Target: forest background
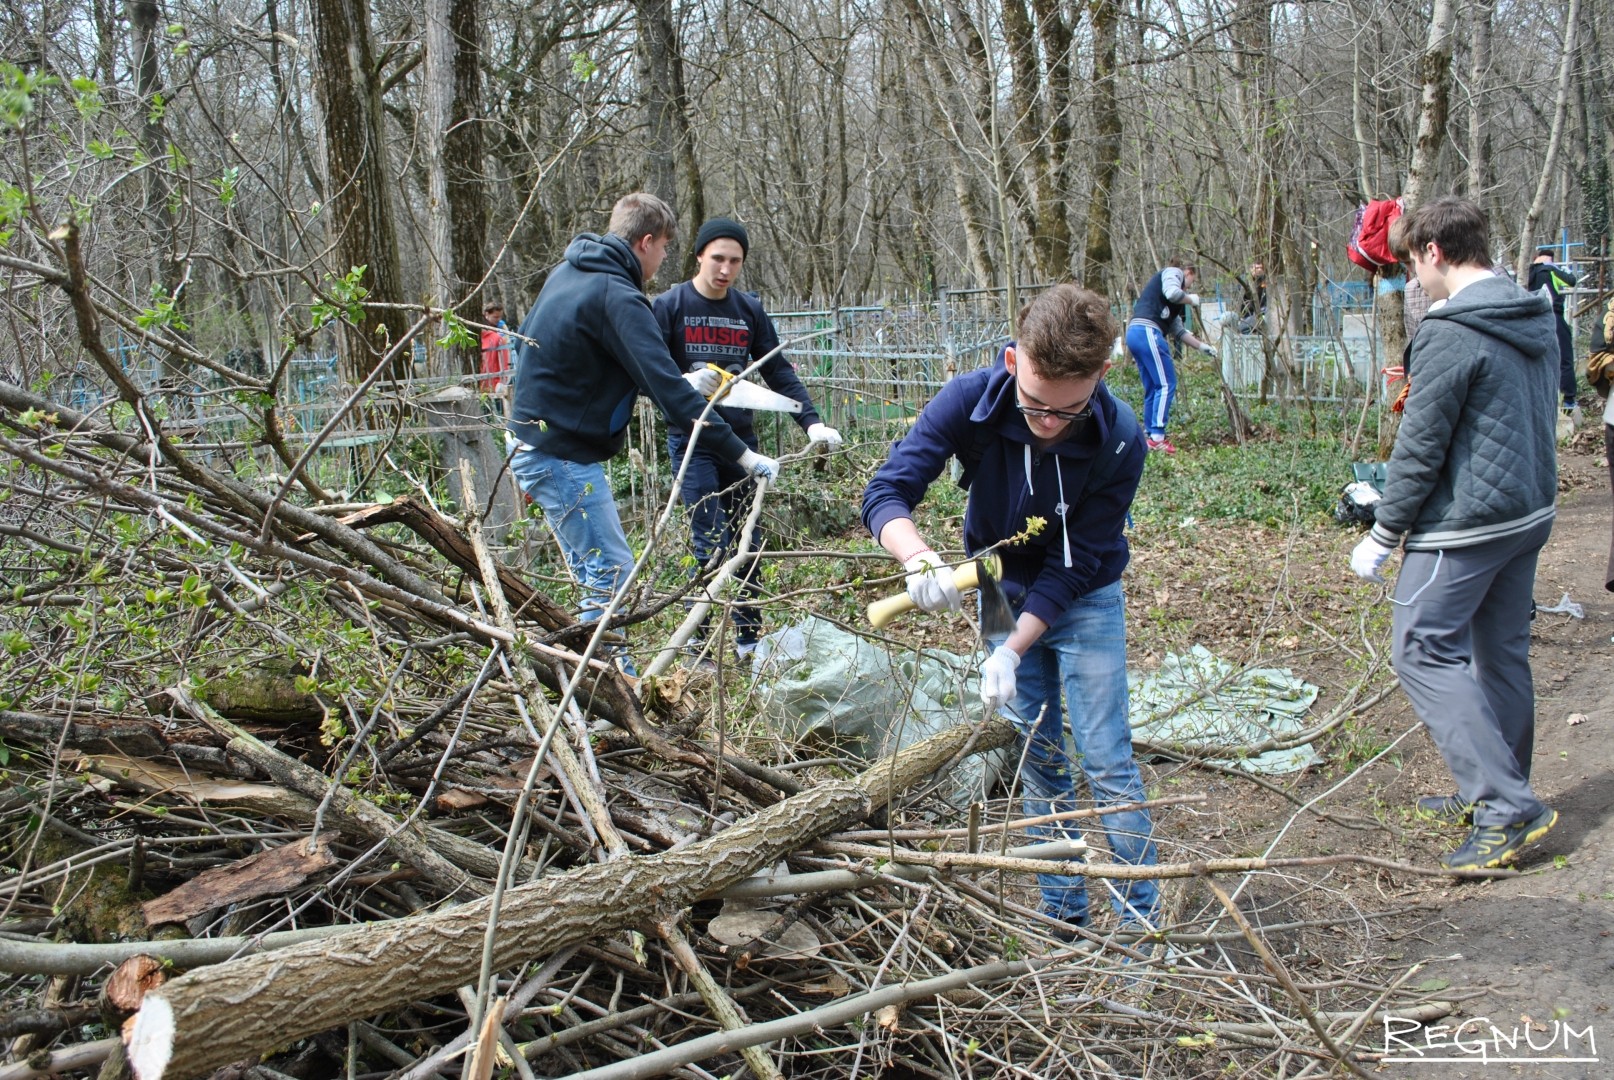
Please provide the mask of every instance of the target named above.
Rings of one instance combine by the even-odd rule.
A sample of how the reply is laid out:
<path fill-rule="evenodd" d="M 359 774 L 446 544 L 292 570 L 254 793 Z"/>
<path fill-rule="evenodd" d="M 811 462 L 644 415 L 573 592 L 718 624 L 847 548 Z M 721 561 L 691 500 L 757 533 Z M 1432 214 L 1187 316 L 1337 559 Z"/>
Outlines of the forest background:
<path fill-rule="evenodd" d="M 1148 275 L 1178 253 L 1200 262 L 1203 279 L 1236 302 L 1252 262 L 1264 262 L 1289 332 L 1308 333 L 1318 284 L 1361 279 L 1342 255 L 1357 204 L 1374 197 L 1454 192 L 1478 198 L 1494 217 L 1498 254 L 1512 264 L 1539 242 L 1574 241 L 1569 257 L 1606 255 L 1609 213 L 1609 42 L 1614 19 L 1605 6 L 1568 0 L 1174 4 L 1044 0 L 773 3 L 498 4 L 492 0 L 429 0 L 421 6 L 334 0 L 206 4 L 14 3 L 3 13 L 7 142 L 0 203 L 13 330 L 3 358 L 18 383 L 64 367 L 76 351 L 59 296 L 26 287 L 57 261 L 44 235 L 66 219 L 82 229 L 85 267 L 174 364 L 255 348 L 271 361 L 364 292 L 342 346 L 353 382 L 425 317 L 432 339 L 447 338 L 436 311 L 475 321 L 485 297 L 500 299 L 517 319 L 574 233 L 601 228 L 613 200 L 631 189 L 653 190 L 677 207 L 685 238 L 710 214 L 745 220 L 754 240 L 744 282 L 774 307 L 930 296 L 939 290 L 1075 279 L 1113 297 L 1122 312 Z M 693 265 L 686 245 L 666 280 Z M 474 349 L 461 345 L 458 367 L 474 370 Z"/>

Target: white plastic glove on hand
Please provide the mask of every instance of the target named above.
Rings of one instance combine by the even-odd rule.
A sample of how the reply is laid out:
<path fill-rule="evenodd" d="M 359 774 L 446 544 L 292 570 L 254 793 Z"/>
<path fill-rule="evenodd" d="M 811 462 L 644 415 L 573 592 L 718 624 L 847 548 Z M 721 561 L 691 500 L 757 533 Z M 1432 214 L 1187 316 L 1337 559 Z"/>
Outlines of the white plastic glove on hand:
<path fill-rule="evenodd" d="M 981 666 L 980 691 L 983 704 L 989 713 L 994 713 L 1014 698 L 1017 689 L 1016 674 L 1022 656 L 1006 645 L 999 645 Z"/>
<path fill-rule="evenodd" d="M 699 369 L 685 372 L 681 375 L 702 397 L 710 398 L 720 386 L 721 380 L 719 373 L 708 367 L 703 367 Z"/>
<path fill-rule="evenodd" d="M 1380 544 L 1370 533 L 1353 550 L 1350 561 L 1351 568 L 1359 576 L 1367 580 L 1383 583 L 1385 581 L 1381 571 L 1384 564 L 1395 549 Z"/>
<path fill-rule="evenodd" d="M 779 462 L 775 459 L 760 454 L 753 450 L 747 449 L 737 463 L 752 476 L 772 483 L 777 481 L 780 467 Z"/>
<path fill-rule="evenodd" d="M 1205 355 L 1213 357 L 1217 355 L 1216 347 L 1208 343 L 1202 343 L 1199 350 Z"/>
<path fill-rule="evenodd" d="M 1185 303 L 1190 306 L 1197 308 L 1201 304 L 1201 299 L 1199 295 L 1195 293 L 1185 293 Z"/>
<path fill-rule="evenodd" d="M 810 425 L 807 430 L 807 435 L 810 445 L 822 443 L 831 448 L 840 446 L 843 441 L 841 434 L 835 429 L 820 422 Z"/>
<path fill-rule="evenodd" d="M 953 580 L 953 572 L 933 551 L 926 549 L 907 560 L 903 565 L 908 572 L 906 591 L 917 607 L 928 612 L 947 610 L 957 611 L 962 609 L 962 597 Z"/>

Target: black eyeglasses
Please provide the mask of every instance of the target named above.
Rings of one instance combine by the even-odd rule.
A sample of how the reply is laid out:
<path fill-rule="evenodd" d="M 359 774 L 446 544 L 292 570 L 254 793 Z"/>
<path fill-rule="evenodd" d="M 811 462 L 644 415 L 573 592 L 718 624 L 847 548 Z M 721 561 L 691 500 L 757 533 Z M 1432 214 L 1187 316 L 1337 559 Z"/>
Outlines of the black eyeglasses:
<path fill-rule="evenodd" d="M 1074 411 L 1067 411 L 1048 408 L 1032 407 L 1016 402 L 1016 407 L 1021 414 L 1029 418 L 1053 419 L 1068 422 L 1073 422 L 1087 418 L 1091 412 L 1091 397 L 1082 406 L 1080 410 Z"/>

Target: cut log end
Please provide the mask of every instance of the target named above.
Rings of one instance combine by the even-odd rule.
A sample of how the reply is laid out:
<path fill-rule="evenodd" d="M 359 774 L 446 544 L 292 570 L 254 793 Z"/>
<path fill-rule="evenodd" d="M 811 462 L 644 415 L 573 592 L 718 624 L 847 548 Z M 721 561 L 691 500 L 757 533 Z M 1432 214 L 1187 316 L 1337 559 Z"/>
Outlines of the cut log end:
<path fill-rule="evenodd" d="M 112 1023 L 119 1023 L 139 1009 L 146 995 L 167 981 L 168 975 L 161 960 L 148 954 L 141 954 L 132 957 L 120 964 L 104 984 L 101 997 L 103 1012 L 113 1017 Z"/>
<path fill-rule="evenodd" d="M 137 1080 L 161 1080 L 170 1062 L 175 1032 L 173 1008 L 160 995 L 148 994 L 137 1013 L 124 1025 L 123 1036 L 126 1053 Z"/>

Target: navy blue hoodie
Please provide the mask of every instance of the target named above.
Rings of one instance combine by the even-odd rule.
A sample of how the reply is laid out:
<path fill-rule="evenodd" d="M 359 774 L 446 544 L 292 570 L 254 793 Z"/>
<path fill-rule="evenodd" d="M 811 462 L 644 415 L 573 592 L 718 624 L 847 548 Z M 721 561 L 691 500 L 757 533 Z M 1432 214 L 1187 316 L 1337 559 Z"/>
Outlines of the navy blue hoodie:
<path fill-rule="evenodd" d="M 671 425 L 687 434 L 707 403 L 680 375 L 643 291 L 641 263 L 626 241 L 614 235 L 599 236 L 584 233 L 573 240 L 519 327 L 514 399 L 509 429 L 519 441 L 558 458 L 584 463 L 604 462 L 622 449 L 637 394 L 642 391 L 653 400 Z M 700 436 L 701 444 L 734 461 L 748 449 L 713 409 Z"/>
<path fill-rule="evenodd" d="M 897 442 L 865 491 L 861 519 L 876 539 L 889 521 L 909 516 L 952 456 L 968 454 L 977 443 L 976 430 L 985 425 L 995 437 L 986 440 L 971 483 L 964 525 L 965 549 L 974 553 L 1026 529 L 1028 517 L 1039 516 L 1048 522 L 1039 535 L 1002 549 L 1005 591 L 1012 605 L 1052 625 L 1078 597 L 1119 580 L 1130 556 L 1123 526 L 1144 469 L 1145 446 L 1133 411 L 1100 383 L 1094 395 L 1092 419 L 1073 426 L 1063 441 L 1041 451 L 1016 406 L 1015 384 L 1000 358 L 994 366 L 962 375 L 949 382 L 924 409 L 909 434 Z M 1097 491 L 1085 492 L 1086 480 L 1102 447 L 1117 444 L 1122 459 Z"/>

